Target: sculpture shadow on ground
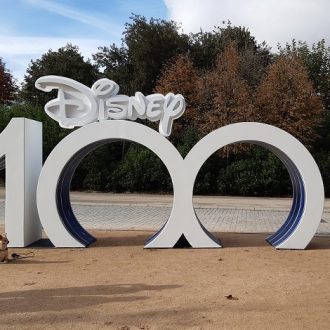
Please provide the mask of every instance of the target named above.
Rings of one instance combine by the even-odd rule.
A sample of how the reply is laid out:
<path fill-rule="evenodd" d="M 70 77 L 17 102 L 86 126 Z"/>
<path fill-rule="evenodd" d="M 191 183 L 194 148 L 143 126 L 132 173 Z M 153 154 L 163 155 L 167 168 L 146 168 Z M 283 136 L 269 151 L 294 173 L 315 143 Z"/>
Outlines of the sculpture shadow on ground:
<path fill-rule="evenodd" d="M 4 292 L 0 293 L 0 301 L 5 301 L 2 307 L 1 314 L 23 313 L 27 313 L 45 311 L 60 311 L 78 309 L 95 305 L 116 302 L 135 302 L 139 300 L 143 300 L 148 299 L 147 291 L 173 290 L 181 287 L 177 285 L 150 285 L 138 283 L 136 284 L 126 284 L 100 285 L 80 287 L 57 288 L 47 289 L 37 289 L 8 292 Z"/>

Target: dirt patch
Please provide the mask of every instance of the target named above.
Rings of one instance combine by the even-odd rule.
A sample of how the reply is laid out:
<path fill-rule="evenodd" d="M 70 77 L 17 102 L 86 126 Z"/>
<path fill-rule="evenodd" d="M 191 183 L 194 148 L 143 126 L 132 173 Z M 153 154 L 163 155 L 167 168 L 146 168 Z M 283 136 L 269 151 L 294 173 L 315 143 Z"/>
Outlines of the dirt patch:
<path fill-rule="evenodd" d="M 123 232 L 93 231 L 98 240 L 94 245 L 86 249 L 65 249 L 43 248 L 10 249 L 10 253 L 34 253 L 34 257 L 14 261 L 8 264 L 0 264 L 1 286 L 0 293 L 1 315 L 1 329 L 209 329 L 282 329 L 327 329 L 330 321 L 330 237 L 315 237 L 306 251 L 277 251 L 266 243 L 264 234 L 220 234 L 224 249 L 143 249 L 144 241 L 152 234 L 145 232 Z"/>

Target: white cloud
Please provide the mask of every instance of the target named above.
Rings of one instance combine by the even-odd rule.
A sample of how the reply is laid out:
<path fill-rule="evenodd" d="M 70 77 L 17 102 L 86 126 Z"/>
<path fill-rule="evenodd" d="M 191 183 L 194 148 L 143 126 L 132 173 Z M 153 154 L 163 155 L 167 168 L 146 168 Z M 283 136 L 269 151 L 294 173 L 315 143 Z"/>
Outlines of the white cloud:
<path fill-rule="evenodd" d="M 216 26 L 221 25 L 222 21 L 230 20 L 233 25 L 241 25 L 249 28 L 253 36 L 255 36 L 258 42 L 266 41 L 276 51 L 278 43 L 290 42 L 293 38 L 313 43 L 325 38 L 327 43 L 330 44 L 330 21 L 329 17 L 330 7 L 330 1 L 326 0 L 164 0 L 169 12 L 169 18 L 182 23 L 183 32 L 198 32 L 201 28 L 205 31 L 210 31 Z"/>
<path fill-rule="evenodd" d="M 71 38 L 57 38 L 35 37 L 25 37 L 3 36 L 0 35 L 0 53 L 6 64 L 6 67 L 9 68 L 14 77 L 20 82 L 22 82 L 25 73 L 29 63 L 30 63 L 31 59 L 35 60 L 50 49 L 56 50 L 59 48 L 65 46 L 68 42 L 74 45 L 78 45 L 81 53 L 86 59 L 91 58 L 91 54 L 96 53 L 99 46 L 103 46 L 107 44 L 107 41 L 95 39 Z"/>
<path fill-rule="evenodd" d="M 82 53 L 88 53 L 97 51 L 97 47 L 107 44 L 106 40 L 94 39 L 74 38 L 70 37 L 66 38 L 46 37 L 34 37 L 12 36 L 0 36 L 0 54 L 7 55 L 34 54 L 41 54 L 52 48 L 54 51 L 68 43 L 70 43 L 74 45 L 78 45 Z"/>
<path fill-rule="evenodd" d="M 26 0 L 26 2 L 32 5 L 42 9 L 70 19 L 105 31 L 111 35 L 119 35 L 121 32 L 121 27 L 118 26 L 107 21 L 105 21 L 99 18 L 77 9 L 66 5 L 60 4 L 50 0 Z"/>

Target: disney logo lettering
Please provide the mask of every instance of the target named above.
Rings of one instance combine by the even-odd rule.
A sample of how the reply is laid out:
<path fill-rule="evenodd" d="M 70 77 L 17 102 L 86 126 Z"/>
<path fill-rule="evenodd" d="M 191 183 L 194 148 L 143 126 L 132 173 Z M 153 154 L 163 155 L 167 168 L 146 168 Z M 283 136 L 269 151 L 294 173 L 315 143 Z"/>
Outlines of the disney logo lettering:
<path fill-rule="evenodd" d="M 48 115 L 59 123 L 62 128 L 72 128 L 76 126 L 82 126 L 97 121 L 102 121 L 110 119 L 117 120 L 129 120 L 134 121 L 138 118 L 143 119 L 147 119 L 154 122 L 159 120 L 159 133 L 165 136 L 169 136 L 172 130 L 173 120 L 178 118 L 185 112 L 185 101 L 183 96 L 179 94 L 168 93 L 165 96 L 161 94 L 154 94 L 145 96 L 140 92 L 136 92 L 134 96 L 118 95 L 119 87 L 117 83 L 106 78 L 101 79 L 94 83 L 91 89 L 76 81 L 68 78 L 57 76 L 45 76 L 38 79 L 35 84 L 37 88 L 43 91 L 48 92 L 54 89 L 58 89 L 58 94 L 56 99 L 52 100 L 45 105 L 45 110 Z"/>

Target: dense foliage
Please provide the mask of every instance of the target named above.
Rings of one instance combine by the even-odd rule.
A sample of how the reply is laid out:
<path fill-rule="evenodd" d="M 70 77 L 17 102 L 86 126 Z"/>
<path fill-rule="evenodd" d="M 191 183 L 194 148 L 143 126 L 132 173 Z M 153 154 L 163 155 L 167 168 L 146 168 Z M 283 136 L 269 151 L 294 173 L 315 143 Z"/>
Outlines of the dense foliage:
<path fill-rule="evenodd" d="M 25 102 L 37 105 L 42 106 L 57 94 L 43 92 L 35 88 L 35 81 L 40 77 L 48 75 L 58 75 L 73 79 L 82 83 L 90 87 L 99 77 L 99 73 L 95 65 L 91 64 L 89 60 L 85 61 L 83 57 L 80 53 L 78 47 L 69 44 L 55 51 L 49 50 L 48 52 L 42 55 L 40 59 L 32 60 L 27 70 L 22 87 L 20 95 Z"/>
<path fill-rule="evenodd" d="M 43 122 L 44 158 L 46 158 L 56 144 L 72 131 L 62 129 L 43 112 L 43 105 L 55 95 L 38 91 L 34 86 L 35 80 L 41 76 L 54 74 L 70 77 L 90 87 L 100 76 L 112 79 L 119 84 L 121 93 L 132 95 L 138 90 L 146 94 L 157 92 L 165 94 L 169 92 L 180 93 L 185 97 L 187 105 L 186 113 L 175 121 L 170 139 L 184 157 L 198 140 L 216 128 L 235 122 L 256 121 L 272 124 L 286 130 L 303 142 L 313 154 L 321 170 L 327 195 L 330 195 L 330 52 L 323 40 L 310 47 L 304 42 L 296 42 L 280 47 L 277 54 L 271 53 L 266 43 L 258 44 L 247 28 L 228 23 L 209 32 L 202 32 L 188 35 L 180 32 L 180 25 L 175 22 L 157 19 L 148 20 L 142 16 L 134 15 L 126 25 L 120 45 L 113 44 L 101 46 L 93 56 L 93 61 L 83 59 L 78 47 L 69 44 L 55 51 L 50 50 L 29 65 L 20 92 L 16 92 L 14 79 L 0 58 L 0 130 L 4 129 L 12 117 L 26 117 Z M 249 145 L 233 145 L 217 152 L 208 159 L 202 168 L 195 183 L 195 194 L 214 194 L 284 196 L 291 194 L 291 183 L 286 168 L 274 155 L 263 148 Z M 172 183 L 164 164 L 149 150 L 137 144 L 126 142 L 115 142 L 100 147 L 89 154 L 79 166 L 72 181 L 72 189 L 79 189 L 123 192 L 130 191 L 159 192 L 172 192 Z"/>
<path fill-rule="evenodd" d="M 15 96 L 15 93 L 17 89 L 14 79 L 11 73 L 7 70 L 6 66 L 1 57 L 0 58 L 0 104 L 7 104 L 14 100 Z"/>

